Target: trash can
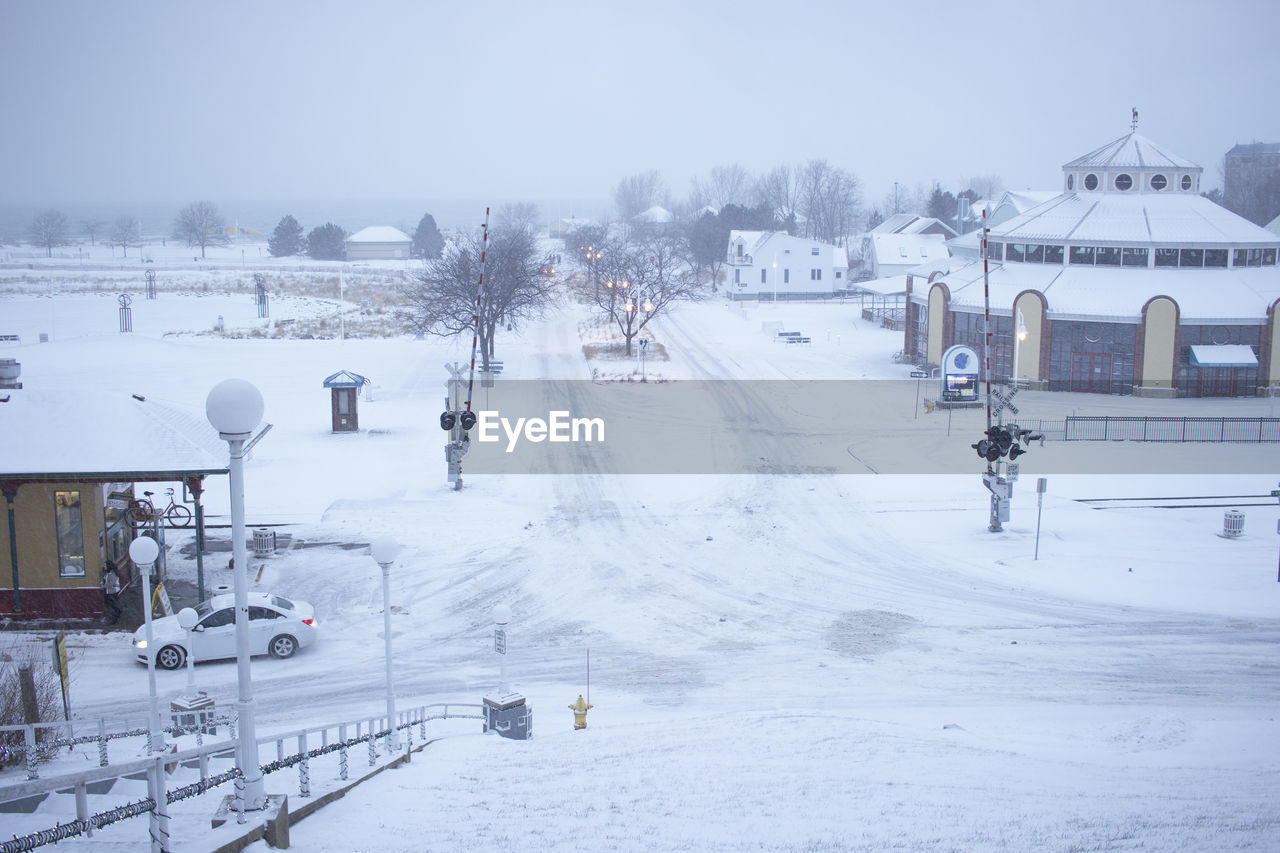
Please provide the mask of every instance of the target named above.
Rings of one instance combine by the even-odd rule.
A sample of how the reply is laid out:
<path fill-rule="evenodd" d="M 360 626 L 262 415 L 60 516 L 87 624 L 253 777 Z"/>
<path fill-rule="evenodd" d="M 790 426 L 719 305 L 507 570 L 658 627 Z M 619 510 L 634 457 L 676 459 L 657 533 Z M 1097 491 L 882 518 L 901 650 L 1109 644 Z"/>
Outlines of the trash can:
<path fill-rule="evenodd" d="M 1237 509 L 1230 509 L 1225 511 L 1223 523 L 1223 531 L 1222 535 L 1227 538 L 1236 538 L 1242 535 L 1245 518 L 1245 514 L 1241 511 Z"/>
<path fill-rule="evenodd" d="M 254 556 L 260 558 L 269 556 L 274 553 L 276 545 L 276 539 L 274 530 L 260 528 L 253 531 L 253 548 Z"/>

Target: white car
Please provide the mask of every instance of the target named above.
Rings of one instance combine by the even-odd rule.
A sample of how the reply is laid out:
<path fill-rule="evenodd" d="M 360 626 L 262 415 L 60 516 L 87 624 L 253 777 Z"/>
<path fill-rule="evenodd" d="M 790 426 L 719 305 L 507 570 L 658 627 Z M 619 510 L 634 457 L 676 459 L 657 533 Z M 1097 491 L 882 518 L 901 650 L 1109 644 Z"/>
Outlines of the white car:
<path fill-rule="evenodd" d="M 233 658 L 237 655 L 235 625 L 234 594 L 222 594 L 208 599 L 194 608 L 198 620 L 190 635 L 192 648 L 188 650 L 188 632 L 182 628 L 176 615 L 152 620 L 153 646 L 148 648 L 145 624 L 133 633 L 133 647 L 138 661 L 147 664 L 149 654 L 154 654 L 156 666 L 171 670 L 184 666 L 189 652 L 194 652 L 194 662 Z M 290 600 L 270 593 L 250 593 L 248 600 L 250 654 L 255 655 L 270 654 L 279 658 L 290 658 L 298 649 L 313 644 L 316 636 L 314 609 L 309 603 Z"/>

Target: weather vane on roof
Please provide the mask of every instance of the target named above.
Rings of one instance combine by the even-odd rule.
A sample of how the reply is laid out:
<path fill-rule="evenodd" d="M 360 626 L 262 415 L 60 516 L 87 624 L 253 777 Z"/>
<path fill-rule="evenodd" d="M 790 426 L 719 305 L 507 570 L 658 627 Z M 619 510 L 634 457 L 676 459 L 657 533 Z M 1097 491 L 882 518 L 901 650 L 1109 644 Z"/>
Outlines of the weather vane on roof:
<path fill-rule="evenodd" d="M 1132 116 L 1131 131 L 1136 131 L 1138 123 L 1139 115 L 1138 110 L 1135 105 L 1132 109 Z"/>

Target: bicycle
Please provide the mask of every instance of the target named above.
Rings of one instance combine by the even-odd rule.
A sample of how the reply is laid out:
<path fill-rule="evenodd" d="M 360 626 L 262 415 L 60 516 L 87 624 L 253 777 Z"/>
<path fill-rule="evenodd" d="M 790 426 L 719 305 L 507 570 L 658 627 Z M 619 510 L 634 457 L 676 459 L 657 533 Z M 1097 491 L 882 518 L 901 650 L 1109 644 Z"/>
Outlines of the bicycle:
<path fill-rule="evenodd" d="M 162 518 L 172 527 L 185 527 L 189 525 L 192 519 L 192 513 L 190 509 L 174 499 L 174 488 L 169 488 L 165 490 L 169 500 L 168 506 L 158 513 L 150 498 L 154 493 L 150 491 L 144 491 L 144 498 L 131 500 L 127 512 L 128 519 L 135 524 L 147 523 L 158 517 Z"/>

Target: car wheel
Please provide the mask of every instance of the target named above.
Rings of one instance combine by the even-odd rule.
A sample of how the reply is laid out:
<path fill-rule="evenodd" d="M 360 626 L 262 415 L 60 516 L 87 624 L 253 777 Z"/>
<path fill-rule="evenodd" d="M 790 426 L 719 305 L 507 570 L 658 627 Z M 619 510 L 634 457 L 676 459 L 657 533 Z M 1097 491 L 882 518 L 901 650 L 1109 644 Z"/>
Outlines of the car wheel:
<path fill-rule="evenodd" d="M 180 647 L 172 645 L 167 645 L 159 650 L 156 659 L 156 664 L 160 667 L 167 670 L 175 670 L 180 668 L 184 665 L 186 656 L 184 650 Z"/>
<path fill-rule="evenodd" d="M 272 639 L 269 645 L 269 651 L 272 656 L 283 659 L 291 657 L 296 651 L 298 647 L 297 639 L 289 635 L 280 635 Z"/>

